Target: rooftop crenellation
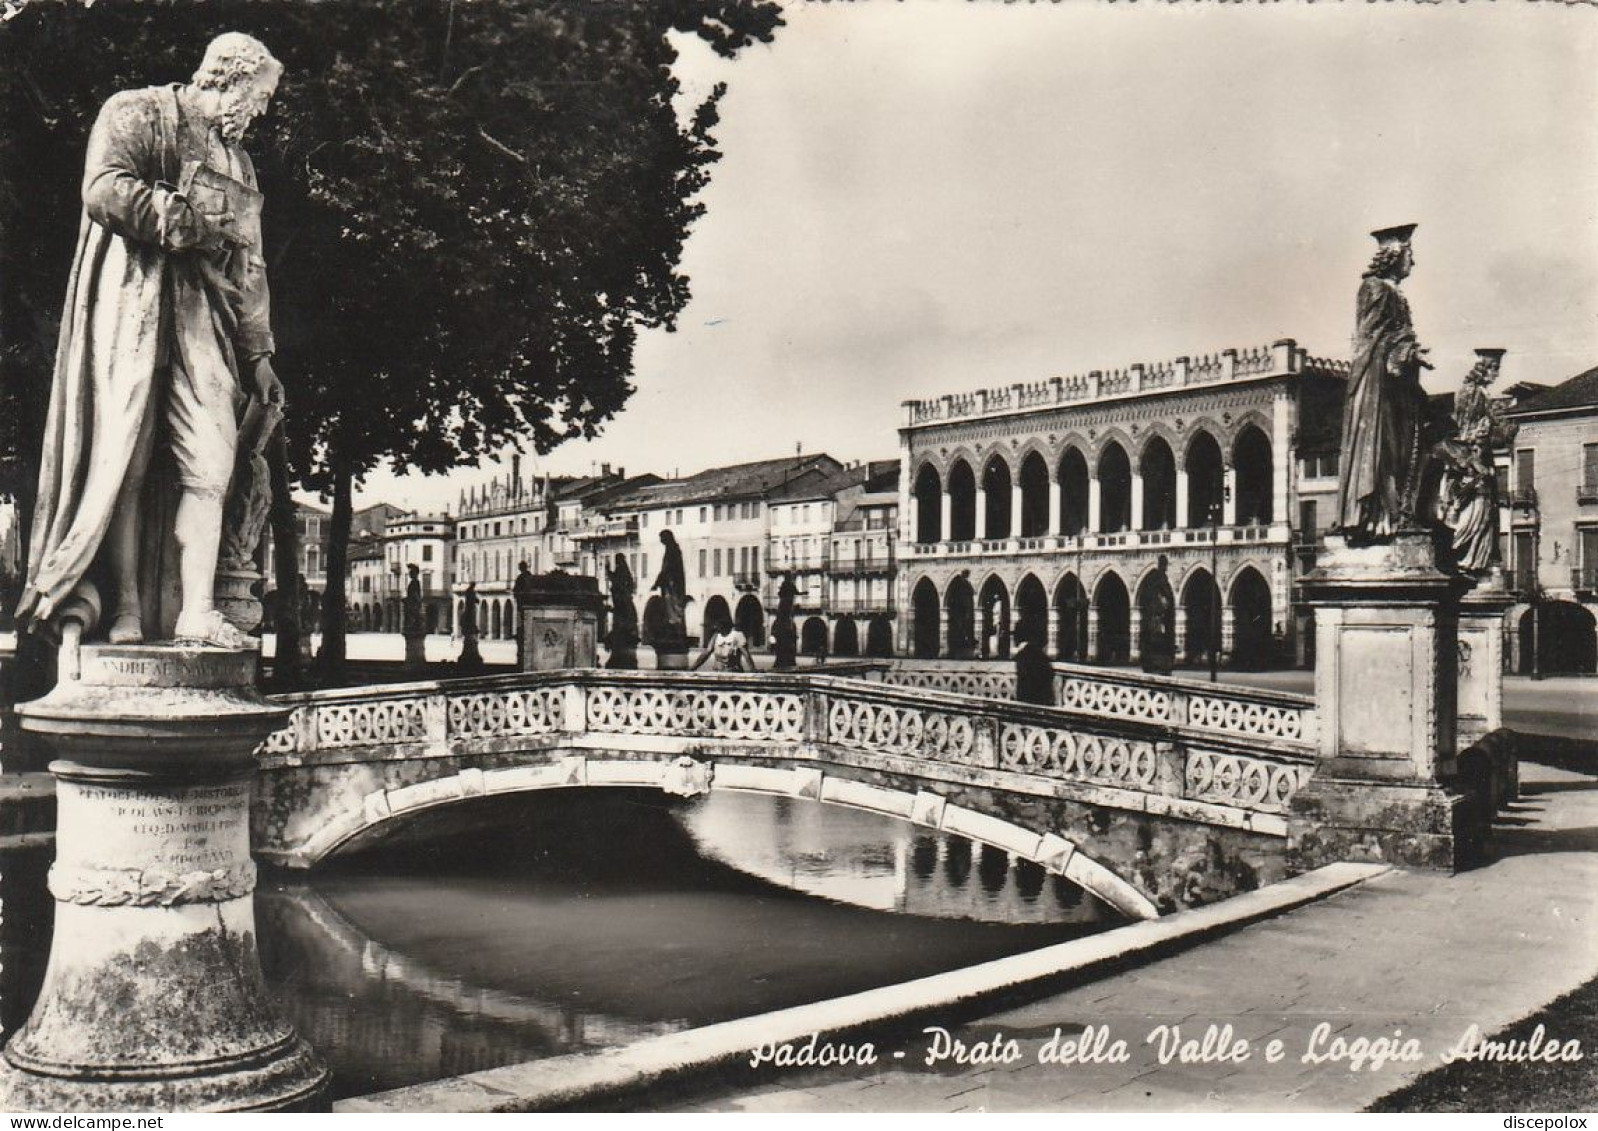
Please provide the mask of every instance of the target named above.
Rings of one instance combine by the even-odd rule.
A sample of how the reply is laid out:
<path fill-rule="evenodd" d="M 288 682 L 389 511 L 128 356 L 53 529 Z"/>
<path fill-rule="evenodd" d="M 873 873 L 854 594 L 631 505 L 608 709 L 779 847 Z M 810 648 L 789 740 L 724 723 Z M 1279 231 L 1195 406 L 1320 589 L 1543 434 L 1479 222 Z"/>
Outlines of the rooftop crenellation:
<path fill-rule="evenodd" d="M 1232 381 L 1315 370 L 1346 377 L 1349 362 L 1311 357 L 1290 338 L 1255 347 L 1222 350 L 1212 354 L 1180 357 L 1153 363 L 1134 363 L 1123 368 L 1100 370 L 943 396 L 937 398 L 904 402 L 908 426 L 1131 396 L 1172 389 L 1221 384 Z"/>

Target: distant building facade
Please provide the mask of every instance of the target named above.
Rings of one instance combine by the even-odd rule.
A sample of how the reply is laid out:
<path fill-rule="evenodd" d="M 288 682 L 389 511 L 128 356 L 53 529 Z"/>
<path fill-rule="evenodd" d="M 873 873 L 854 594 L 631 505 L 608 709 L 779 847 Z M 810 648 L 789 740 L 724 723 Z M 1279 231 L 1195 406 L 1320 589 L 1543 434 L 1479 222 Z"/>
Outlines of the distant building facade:
<path fill-rule="evenodd" d="M 388 519 L 382 539 L 383 551 L 381 602 L 383 631 L 401 632 L 404 622 L 403 604 L 409 581 L 409 566 L 416 565 L 423 601 L 423 619 L 428 633 L 448 633 L 453 631 L 453 605 L 451 591 L 455 570 L 455 519 L 446 512 L 430 513 L 403 513 Z"/>
<path fill-rule="evenodd" d="M 838 657 L 887 656 L 893 653 L 894 578 L 898 472 L 897 460 L 850 466 L 826 475 L 804 477 L 770 492 L 767 499 L 770 527 L 764 602 L 774 610 L 783 578 L 792 577 L 796 587 L 795 613 L 801 654 Z"/>
<path fill-rule="evenodd" d="M 1310 612 L 1295 605 L 1293 581 L 1313 566 L 1320 540 L 1334 517 L 1341 408 L 1348 363 L 1310 357 L 1289 338 L 1269 345 L 906 403 L 900 442 L 898 622 L 901 652 L 924 657 L 1003 657 L 1010 654 L 1013 625 L 1025 620 L 1047 641 L 1049 654 L 1069 662 L 1136 663 L 1141 657 L 1141 610 L 1161 585 L 1174 605 L 1177 662 L 1261 667 L 1313 657 Z"/>
<path fill-rule="evenodd" d="M 327 509 L 302 502 L 295 502 L 295 518 L 298 547 L 298 571 L 303 583 L 300 623 L 303 630 L 314 632 L 320 630 L 321 603 L 326 587 L 326 566 L 328 554 L 331 515 Z M 266 581 L 266 595 L 263 600 L 265 622 L 269 631 L 279 603 L 276 591 L 275 548 L 270 522 L 265 529 L 257 559 L 262 563 Z"/>
<path fill-rule="evenodd" d="M 1507 581 L 1519 600 L 1509 613 L 1507 652 L 1511 670 L 1523 673 L 1590 673 L 1598 669 L 1598 506 L 1598 371 L 1596 367 L 1554 387 L 1518 399 L 1504 413 L 1519 429 L 1505 456 L 1508 506 L 1502 524 Z"/>
<path fill-rule="evenodd" d="M 352 515 L 350 537 L 346 555 L 346 600 L 348 609 L 347 630 L 353 632 L 384 631 L 384 582 L 388 576 L 384 540 L 389 522 L 407 513 L 401 508 L 385 502 L 356 509 Z"/>
<path fill-rule="evenodd" d="M 740 628 L 755 648 L 767 645 L 771 612 L 775 606 L 773 588 L 766 583 L 769 525 L 767 495 L 797 481 L 827 476 L 842 470 L 842 463 L 827 455 L 802 455 L 710 469 L 682 479 L 663 481 L 625 493 L 608 503 L 609 514 L 623 520 L 634 519 L 631 537 L 636 540 L 636 564 L 630 564 L 637 582 L 637 597 L 646 644 L 657 617 L 659 597 L 649 593 L 664 558 L 660 532 L 671 530 L 682 553 L 688 602 L 686 613 L 687 630 L 691 638 L 708 639 L 710 627 L 723 622 Z"/>
<path fill-rule="evenodd" d="M 603 465 L 598 475 L 583 477 L 522 477 L 519 456 L 508 475 L 462 494 L 457 507 L 457 568 L 452 588 L 458 619 L 467 585 L 475 583 L 479 600 L 478 625 L 484 639 L 513 639 L 517 630 L 512 586 L 523 562 L 533 574 L 558 570 L 603 578 L 605 571 L 590 534 L 598 524 L 596 508 L 618 492 L 659 481 L 651 475 L 627 479 L 625 470 Z"/>
<path fill-rule="evenodd" d="M 855 656 L 884 657 L 894 655 L 897 648 L 897 548 L 900 465 L 897 460 L 869 462 L 857 487 L 841 492 L 836 501 L 827 570 L 828 608 L 832 621 L 831 655 L 842 658 Z"/>

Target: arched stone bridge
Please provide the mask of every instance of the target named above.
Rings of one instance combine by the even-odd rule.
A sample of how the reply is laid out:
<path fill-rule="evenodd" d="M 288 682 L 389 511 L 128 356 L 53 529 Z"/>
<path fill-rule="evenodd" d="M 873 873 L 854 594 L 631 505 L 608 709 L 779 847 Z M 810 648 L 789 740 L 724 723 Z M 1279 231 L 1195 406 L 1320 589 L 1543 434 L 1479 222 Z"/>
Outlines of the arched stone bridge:
<path fill-rule="evenodd" d="M 1282 877 L 1288 803 L 1313 768 L 1313 715 L 1302 700 L 1080 668 L 1060 710 L 926 688 L 912 665 L 859 665 L 845 675 L 737 675 L 579 670 L 328 691 L 285 699 L 294 708 L 290 725 L 263 744 L 253 842 L 263 860 L 300 869 L 370 841 L 411 813 L 495 795 L 561 788 L 644 787 L 689 797 L 717 789 L 751 791 L 865 809 L 995 846 L 1067 877 L 1127 915 L 1143 917 L 1229 895 Z"/>

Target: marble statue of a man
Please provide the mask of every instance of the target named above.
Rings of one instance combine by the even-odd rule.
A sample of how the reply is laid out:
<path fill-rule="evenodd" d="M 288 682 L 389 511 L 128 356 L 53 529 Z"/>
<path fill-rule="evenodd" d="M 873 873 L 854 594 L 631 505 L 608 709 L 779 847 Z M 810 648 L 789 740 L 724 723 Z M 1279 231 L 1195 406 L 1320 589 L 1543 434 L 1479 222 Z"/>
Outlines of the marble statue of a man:
<path fill-rule="evenodd" d="M 17 618 L 34 629 L 75 618 L 90 633 L 104 608 L 113 644 L 172 637 L 184 642 L 239 648 L 249 640 L 216 610 L 213 597 L 225 501 L 234 474 L 242 420 L 279 409 L 283 392 L 270 364 L 273 349 L 254 169 L 239 143 L 249 124 L 269 106 L 282 66 L 259 41 L 230 32 L 214 39 L 190 83 L 119 92 L 106 102 L 90 134 L 82 189 L 83 219 L 63 311 L 25 587 Z"/>
<path fill-rule="evenodd" d="M 1353 362 L 1346 390 L 1341 447 L 1337 526 L 1353 542 L 1389 541 L 1397 532 L 1416 526 L 1416 501 L 1422 470 L 1422 442 L 1427 400 L 1419 379 L 1420 369 L 1432 367 L 1414 332 L 1409 305 L 1399 286 L 1415 266 L 1410 240 L 1416 225 L 1408 224 L 1372 232 L 1380 245 L 1358 292 Z"/>

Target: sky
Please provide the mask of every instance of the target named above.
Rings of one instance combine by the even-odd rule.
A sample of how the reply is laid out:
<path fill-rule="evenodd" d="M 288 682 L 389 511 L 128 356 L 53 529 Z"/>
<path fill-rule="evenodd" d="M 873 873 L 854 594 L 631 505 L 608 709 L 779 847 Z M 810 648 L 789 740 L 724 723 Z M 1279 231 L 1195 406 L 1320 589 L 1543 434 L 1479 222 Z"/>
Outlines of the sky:
<path fill-rule="evenodd" d="M 678 71 L 690 96 L 727 81 L 717 136 L 722 152 L 682 262 L 694 292 L 675 333 L 644 332 L 636 352 L 635 395 L 602 436 L 523 463 L 549 474 L 589 474 L 599 463 L 668 475 L 804 449 L 859 460 L 895 457 L 904 400 L 1293 339 L 1317 356 L 1348 357 L 1357 284 L 1374 248 L 1370 229 L 1415 222 L 1416 273 L 1405 283 L 1418 333 L 1437 366 L 1431 388 L 1456 388 L 1478 345 L 1507 347 L 1503 381 L 1559 382 L 1598 363 L 1598 12 L 1588 6 L 1522 2 L 1423 4 L 973 3 L 946 0 L 787 3 L 775 40 L 725 61 L 686 41 Z M 502 473 L 509 460 L 436 478 L 369 476 L 356 502 L 452 507 L 461 488 Z"/>

